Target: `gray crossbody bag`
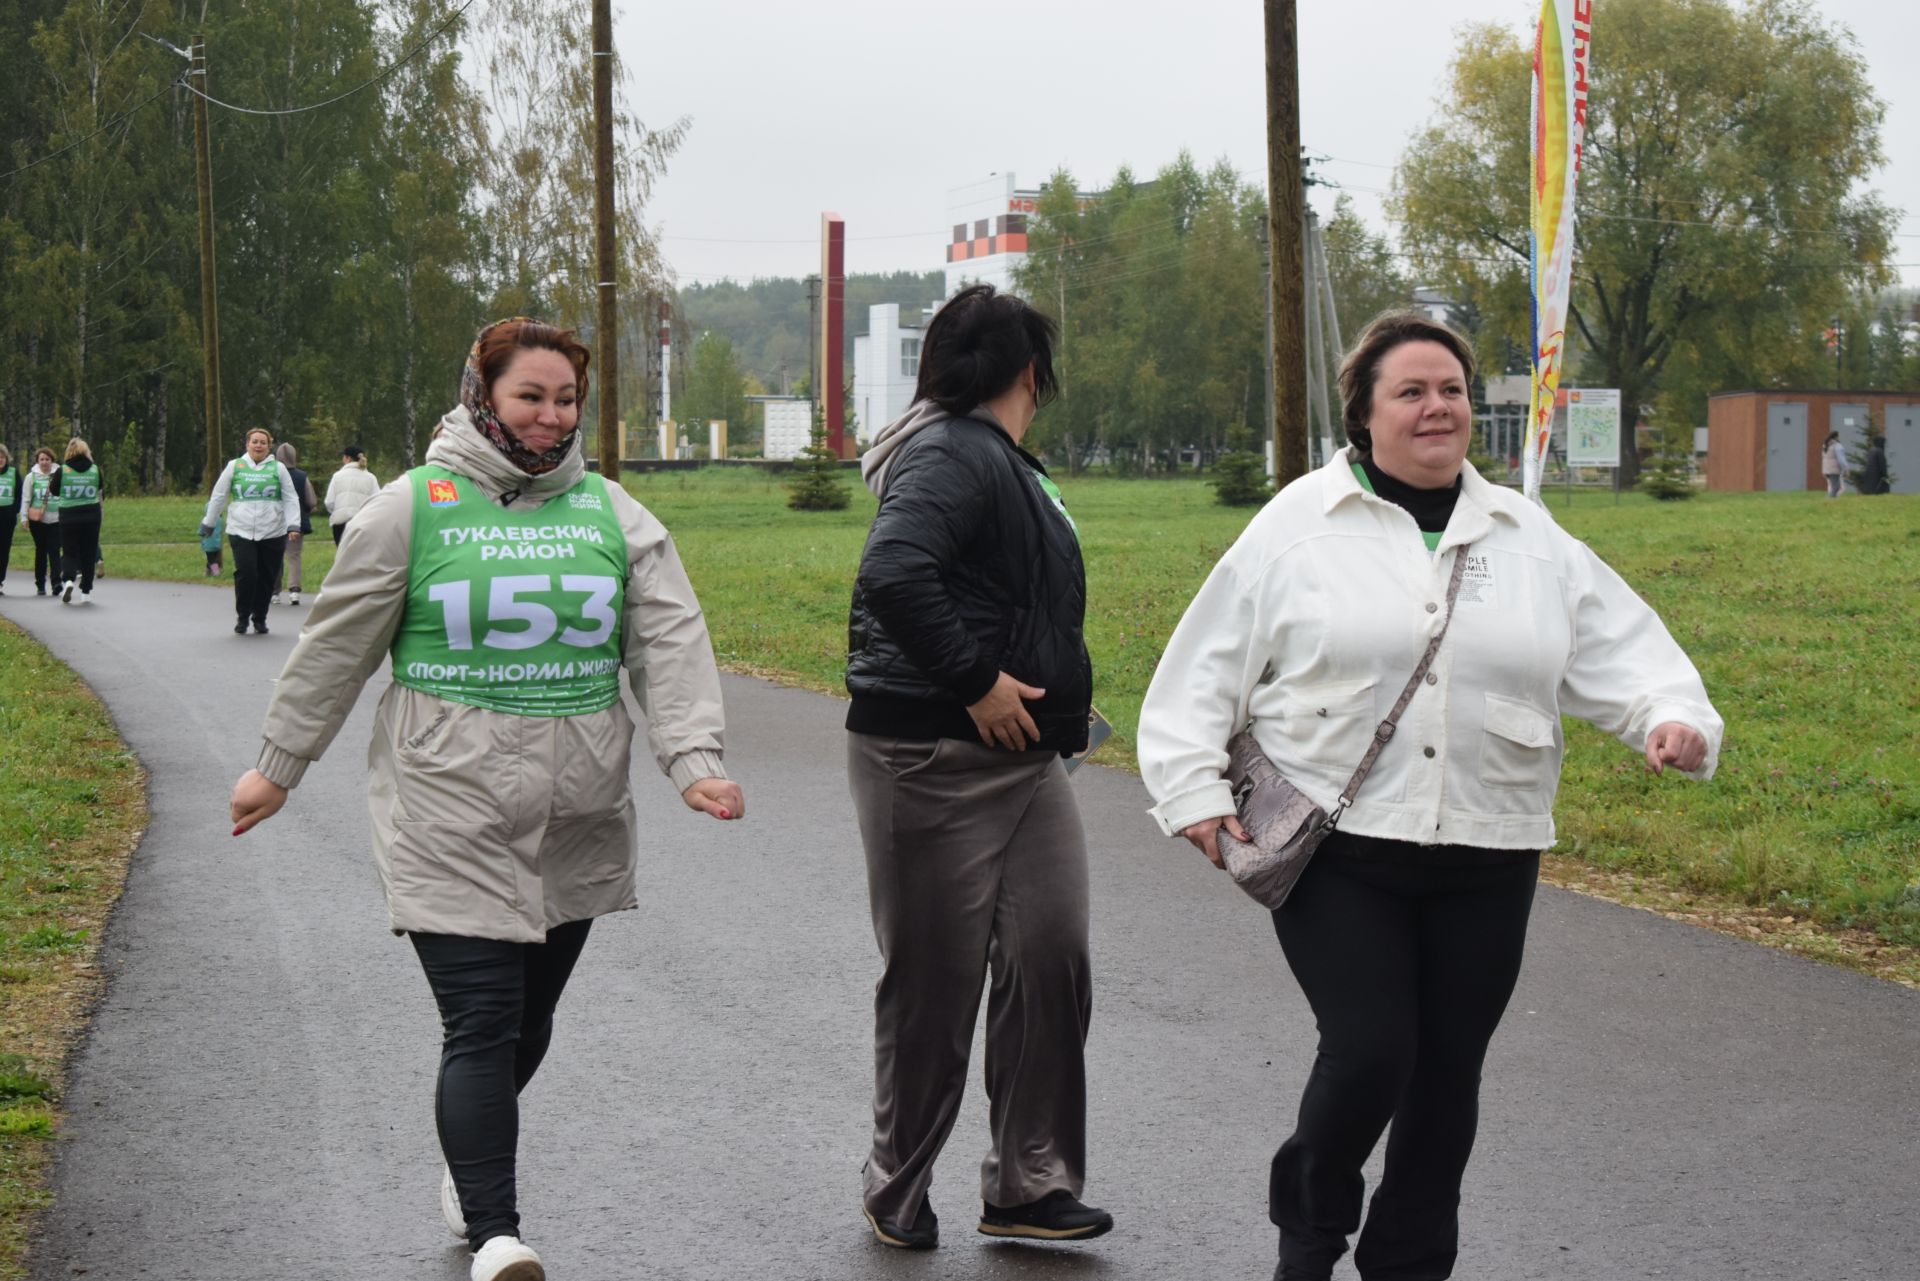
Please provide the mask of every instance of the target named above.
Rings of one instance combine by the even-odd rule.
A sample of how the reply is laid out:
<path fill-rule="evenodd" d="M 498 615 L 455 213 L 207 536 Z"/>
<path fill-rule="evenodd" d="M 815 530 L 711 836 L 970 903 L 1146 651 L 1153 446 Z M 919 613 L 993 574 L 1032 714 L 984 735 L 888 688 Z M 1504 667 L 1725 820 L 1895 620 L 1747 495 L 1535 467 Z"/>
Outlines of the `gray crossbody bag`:
<path fill-rule="evenodd" d="M 1446 597 L 1446 614 L 1387 718 L 1378 725 L 1365 755 L 1340 794 L 1330 815 L 1282 776 L 1247 728 L 1229 740 L 1226 778 L 1233 790 L 1238 817 L 1250 840 L 1242 843 L 1222 827 L 1217 833 L 1218 848 L 1228 871 L 1240 888 L 1268 909 L 1278 909 L 1286 900 L 1317 847 L 1334 830 L 1394 733 L 1398 721 L 1425 677 L 1448 631 L 1467 560 L 1468 545 L 1457 550 Z"/>

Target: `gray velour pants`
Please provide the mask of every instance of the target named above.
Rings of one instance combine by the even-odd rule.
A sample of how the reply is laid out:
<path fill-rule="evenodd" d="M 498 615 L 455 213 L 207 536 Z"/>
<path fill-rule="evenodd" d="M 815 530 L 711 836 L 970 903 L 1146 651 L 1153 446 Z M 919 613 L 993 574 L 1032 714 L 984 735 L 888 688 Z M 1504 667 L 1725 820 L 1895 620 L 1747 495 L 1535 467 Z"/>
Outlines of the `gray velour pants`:
<path fill-rule="evenodd" d="M 1088 867 L 1084 833 L 1068 776 L 1053 752 L 1016 753 L 956 739 L 910 740 L 851 733 L 847 771 L 866 853 L 872 916 L 883 964 L 875 1001 L 875 1132 L 864 1188 L 865 1206 L 877 1218 L 908 1226 L 913 1223 L 961 1104 L 983 982 L 989 977 L 985 1069 L 991 1135 L 981 1174 L 982 1200 L 1001 1207 L 1028 1204 L 1059 1188 L 1078 1198 L 1083 1193 L 1086 1141 L 1084 1048 L 1091 1010 Z"/>

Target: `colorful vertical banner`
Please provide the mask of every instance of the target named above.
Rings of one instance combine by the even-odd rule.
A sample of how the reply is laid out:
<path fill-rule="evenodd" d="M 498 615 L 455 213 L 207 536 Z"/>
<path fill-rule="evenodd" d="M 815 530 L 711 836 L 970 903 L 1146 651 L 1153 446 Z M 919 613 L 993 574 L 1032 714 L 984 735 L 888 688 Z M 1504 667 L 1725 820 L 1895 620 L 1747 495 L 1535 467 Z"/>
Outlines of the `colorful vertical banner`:
<path fill-rule="evenodd" d="M 1532 352 L 1532 379 L 1529 429 L 1523 452 L 1523 493 L 1537 502 L 1552 428 L 1565 343 L 1574 237 L 1574 201 L 1588 101 L 1592 0 L 1542 0 L 1532 73 L 1532 150 L 1530 174 L 1530 265 Z"/>

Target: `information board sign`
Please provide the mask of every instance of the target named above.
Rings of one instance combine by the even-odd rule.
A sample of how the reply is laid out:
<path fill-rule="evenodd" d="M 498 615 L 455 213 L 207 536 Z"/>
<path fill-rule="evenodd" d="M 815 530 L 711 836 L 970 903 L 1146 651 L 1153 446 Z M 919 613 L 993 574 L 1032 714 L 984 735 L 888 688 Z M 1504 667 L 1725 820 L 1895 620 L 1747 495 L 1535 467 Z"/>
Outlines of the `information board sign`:
<path fill-rule="evenodd" d="M 1619 467 L 1621 456 L 1621 395 L 1618 389 L 1575 388 L 1567 390 L 1567 462 L 1570 467 Z"/>

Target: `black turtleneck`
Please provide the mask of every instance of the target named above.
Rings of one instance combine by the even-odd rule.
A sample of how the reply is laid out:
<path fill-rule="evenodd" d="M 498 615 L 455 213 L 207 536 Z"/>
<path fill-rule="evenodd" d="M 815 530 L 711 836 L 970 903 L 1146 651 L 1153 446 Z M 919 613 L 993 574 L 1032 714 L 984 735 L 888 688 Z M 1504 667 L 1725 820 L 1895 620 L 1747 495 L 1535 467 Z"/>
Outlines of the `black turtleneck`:
<path fill-rule="evenodd" d="M 1380 470 L 1370 452 L 1361 456 L 1359 461 L 1376 495 L 1401 507 L 1414 517 L 1419 529 L 1424 533 L 1437 534 L 1445 531 L 1461 489 L 1461 480 L 1458 475 L 1449 486 L 1436 489 L 1421 488 L 1406 483 Z"/>

